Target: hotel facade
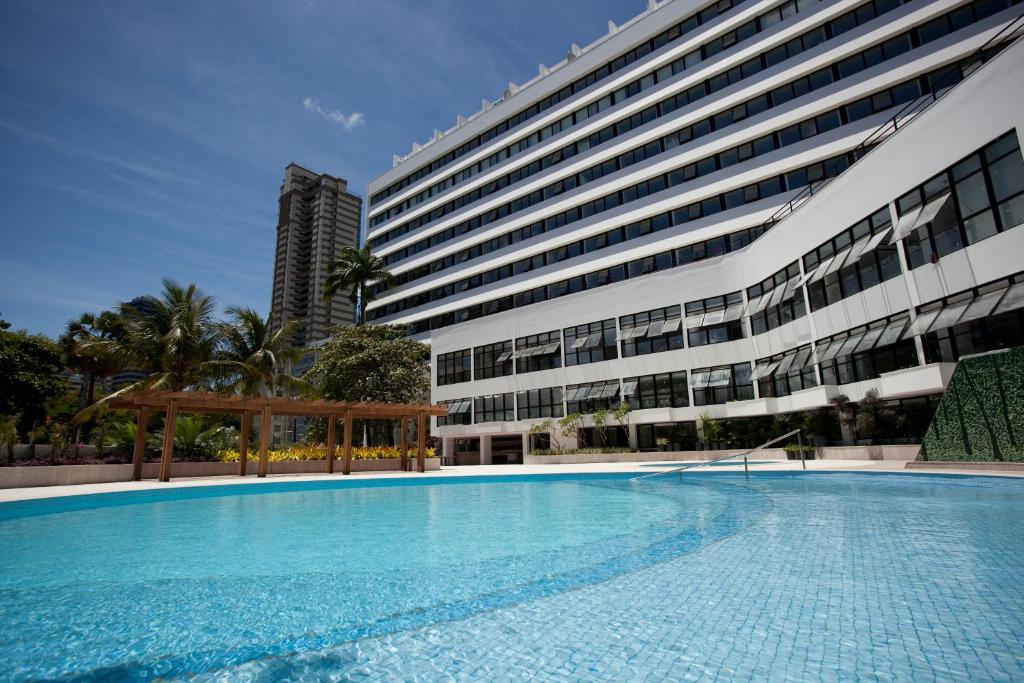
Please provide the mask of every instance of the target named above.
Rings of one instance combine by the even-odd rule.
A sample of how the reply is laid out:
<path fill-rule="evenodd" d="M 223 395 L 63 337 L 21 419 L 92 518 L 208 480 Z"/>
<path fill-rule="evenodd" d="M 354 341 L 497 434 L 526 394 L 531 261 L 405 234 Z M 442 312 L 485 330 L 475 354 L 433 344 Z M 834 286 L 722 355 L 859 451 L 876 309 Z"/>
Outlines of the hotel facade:
<path fill-rule="evenodd" d="M 432 347 L 433 400 L 450 406 L 433 428 L 447 455 L 467 464 L 522 461 L 533 424 L 575 413 L 586 415 L 627 402 L 633 407 L 620 438 L 634 447 L 683 449 L 702 417 L 734 419 L 822 408 L 840 393 L 857 402 L 872 389 L 910 413 L 932 406 L 960 357 L 1024 343 L 1024 171 L 1020 134 L 1024 127 L 1024 46 L 1019 39 L 1024 4 L 1009 0 L 651 1 L 646 12 L 582 49 L 573 44 L 565 60 L 522 85 L 510 83 L 503 97 L 414 149 L 370 185 L 367 239 L 397 278 L 392 285 L 377 284 L 370 322 L 403 324 Z"/>

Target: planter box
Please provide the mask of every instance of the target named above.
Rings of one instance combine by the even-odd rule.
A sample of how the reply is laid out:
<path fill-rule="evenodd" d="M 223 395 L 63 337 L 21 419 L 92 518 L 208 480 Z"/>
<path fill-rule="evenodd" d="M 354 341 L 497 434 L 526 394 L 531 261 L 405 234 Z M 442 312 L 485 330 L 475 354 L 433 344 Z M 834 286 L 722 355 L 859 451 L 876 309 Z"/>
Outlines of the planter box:
<path fill-rule="evenodd" d="M 853 446 L 837 446 L 820 448 L 818 458 L 828 460 L 864 460 L 911 461 L 915 460 L 922 447 L 918 444 L 911 445 L 875 445 Z"/>
<path fill-rule="evenodd" d="M 119 482 L 131 481 L 132 464 L 92 465 L 27 466 L 0 467 L 0 489 Z M 238 471 L 238 462 L 174 462 L 172 470 L 172 479 L 187 477 L 236 476 Z M 268 463 L 269 474 L 326 473 L 326 460 L 308 461 L 281 461 Z M 399 471 L 400 460 L 395 459 L 383 460 L 353 460 L 352 473 L 387 471 Z M 143 464 L 142 479 L 157 479 L 160 463 L 148 462 Z M 426 458 L 425 465 L 428 471 L 440 471 L 440 458 Z M 258 460 L 250 460 L 247 467 L 247 476 L 255 477 L 258 469 Z M 335 474 L 340 474 L 341 462 L 335 462 Z"/>
<path fill-rule="evenodd" d="M 1006 462 L 993 462 L 947 461 L 914 461 L 906 463 L 905 469 L 912 470 L 919 469 L 923 470 L 930 469 L 963 470 L 1012 472 L 1024 474 L 1024 463 Z"/>

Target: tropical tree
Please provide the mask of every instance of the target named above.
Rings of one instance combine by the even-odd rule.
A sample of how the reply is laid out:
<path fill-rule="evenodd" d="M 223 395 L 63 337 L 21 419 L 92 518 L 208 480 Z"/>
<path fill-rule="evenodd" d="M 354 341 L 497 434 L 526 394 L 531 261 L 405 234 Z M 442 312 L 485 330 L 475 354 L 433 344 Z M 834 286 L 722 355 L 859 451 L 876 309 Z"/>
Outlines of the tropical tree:
<path fill-rule="evenodd" d="M 113 311 L 105 311 L 99 314 L 86 313 L 69 322 L 64 333 L 59 339 L 64 367 L 78 373 L 82 378 L 82 385 L 79 393 L 78 410 L 80 411 L 94 402 L 97 382 L 121 369 L 120 355 L 114 351 L 113 344 L 101 344 L 96 342 L 115 342 L 124 336 L 124 326 L 121 317 Z"/>
<path fill-rule="evenodd" d="M 145 374 L 143 378 L 117 391 L 80 413 L 79 419 L 91 416 L 92 410 L 111 398 L 145 389 L 184 390 L 190 387 L 204 386 L 217 375 L 219 367 L 214 358 L 220 339 L 221 329 L 214 319 L 215 300 L 198 289 L 195 284 L 184 286 L 170 279 L 164 279 L 161 296 L 147 296 L 119 307 L 124 323 L 124 337 L 114 340 L 93 340 L 83 345 L 114 354 L 124 367 L 138 368 Z"/>
<path fill-rule="evenodd" d="M 605 448 L 607 445 L 606 425 L 613 411 L 606 409 L 600 409 L 591 414 L 591 422 L 597 433 L 599 444 L 601 448 Z"/>
<path fill-rule="evenodd" d="M 344 326 L 332 329 L 332 338 L 319 349 L 319 358 L 305 377 L 311 382 L 308 391 L 318 393 L 328 399 L 342 401 L 376 401 L 398 403 L 411 403 L 428 401 L 430 393 L 430 350 L 427 345 L 410 339 L 405 327 L 388 325 L 369 325 L 365 326 Z M 394 440 L 396 432 L 393 425 L 388 426 L 384 421 L 376 420 L 367 425 L 381 439 L 389 430 Z M 311 421 L 309 438 L 322 438 L 324 421 Z"/>
<path fill-rule="evenodd" d="M 845 443 L 850 444 L 854 441 L 855 435 L 856 420 L 855 413 L 855 406 L 845 394 L 837 394 L 830 399 L 829 403 L 835 408 L 840 424 L 842 439 Z"/>
<path fill-rule="evenodd" d="M 705 412 L 700 415 L 700 420 L 705 446 L 710 450 L 712 445 L 718 443 L 722 438 L 724 428 L 721 421 L 711 418 L 709 414 Z"/>
<path fill-rule="evenodd" d="M 324 297 L 328 301 L 339 294 L 346 293 L 358 312 L 356 324 L 361 326 L 365 321 L 367 304 L 375 297 L 369 284 L 376 281 L 391 283 L 394 279 L 381 258 L 371 253 L 370 247 L 367 243 L 362 248 L 348 247 L 343 248 L 338 258 L 329 264 Z"/>
<path fill-rule="evenodd" d="M 233 447 L 237 439 L 237 431 L 232 427 L 221 424 L 208 425 L 201 418 L 192 416 L 177 416 L 174 434 L 174 447 L 175 453 L 185 460 L 198 460 L 213 456 L 220 451 Z M 153 443 L 162 443 L 165 434 L 159 429 L 152 437 Z"/>
<path fill-rule="evenodd" d="M 10 324 L 0 318 L 0 415 L 19 415 L 19 430 L 24 434 L 34 425 L 44 420 L 47 414 L 46 405 L 51 400 L 64 395 L 67 391 L 67 383 L 57 375 L 60 368 L 60 348 L 49 339 L 40 335 L 30 335 L 23 331 L 13 332 L 9 330 Z"/>
<path fill-rule="evenodd" d="M 7 458 L 9 463 L 14 463 L 14 449 L 18 440 L 17 417 L 0 416 L 0 445 L 3 445 L 7 453 Z"/>
<path fill-rule="evenodd" d="M 224 387 L 230 391 L 252 396 L 274 396 L 279 388 L 301 389 L 306 385 L 303 381 L 290 375 L 290 367 L 301 358 L 303 351 L 290 345 L 292 337 L 300 322 L 296 321 L 289 322 L 276 331 L 271 330 L 269 317 L 264 317 L 251 308 L 229 307 L 226 312 L 231 320 L 220 325 L 221 345 L 215 355 L 215 361 L 225 382 Z"/>

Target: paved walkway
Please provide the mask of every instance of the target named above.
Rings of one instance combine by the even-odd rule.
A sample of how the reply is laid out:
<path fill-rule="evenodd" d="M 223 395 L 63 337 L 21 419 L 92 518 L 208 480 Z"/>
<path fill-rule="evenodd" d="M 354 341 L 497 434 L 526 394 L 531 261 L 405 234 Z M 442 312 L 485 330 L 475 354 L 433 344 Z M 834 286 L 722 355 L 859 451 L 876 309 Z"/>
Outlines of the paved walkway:
<path fill-rule="evenodd" d="M 241 484 L 269 484 L 273 482 L 335 480 L 344 478 L 338 474 L 297 474 L 293 475 L 270 475 L 266 478 L 227 476 L 181 478 L 164 483 L 153 480 L 10 489 L 0 489 L 0 502 L 78 495 L 197 486 L 229 486 Z M 501 465 L 448 467 L 438 471 L 424 473 L 386 472 L 360 473 L 350 475 L 344 479 L 358 480 L 383 478 L 441 478 L 498 475 L 597 473 L 649 473 L 668 470 L 689 463 L 677 461 L 665 462 L 568 464 L 564 465 Z M 905 471 L 905 463 L 901 461 L 827 460 L 811 460 L 806 462 L 808 471 Z M 802 469 L 799 461 L 760 461 L 750 466 L 751 472 L 780 471 L 793 471 Z M 913 469 L 913 473 L 965 474 L 991 476 L 1024 476 L 1021 472 L 938 469 Z M 693 469 L 689 474 L 696 475 L 706 472 L 743 471 L 742 463 L 735 465 L 720 465 Z"/>

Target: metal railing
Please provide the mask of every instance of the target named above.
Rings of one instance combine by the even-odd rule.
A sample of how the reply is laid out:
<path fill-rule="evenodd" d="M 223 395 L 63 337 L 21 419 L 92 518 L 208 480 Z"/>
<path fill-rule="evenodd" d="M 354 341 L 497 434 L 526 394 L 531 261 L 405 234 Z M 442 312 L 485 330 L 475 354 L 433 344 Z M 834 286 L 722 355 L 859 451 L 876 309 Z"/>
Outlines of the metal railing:
<path fill-rule="evenodd" d="M 696 463 L 691 463 L 677 468 L 638 476 L 631 479 L 633 481 L 680 472 L 680 479 L 683 471 L 710 465 L 734 458 L 743 457 L 744 461 L 744 470 L 745 476 L 749 476 L 749 467 L 748 456 L 782 440 L 797 434 L 800 457 L 802 468 L 806 470 L 806 464 L 802 442 L 802 434 L 800 429 L 796 429 L 764 443 L 750 450 Z"/>
<path fill-rule="evenodd" d="M 854 158 L 852 165 L 932 105 L 959 83 L 974 73 L 1011 43 L 1024 36 L 1024 14 L 1020 14 L 995 34 L 978 49 L 942 73 L 931 85 L 930 91 L 913 100 L 885 121 L 850 152 Z M 841 162 L 834 162 L 831 168 L 832 174 L 808 184 L 800 192 L 774 212 L 762 225 L 766 231 L 786 218 L 841 174 L 835 172 Z M 960 79 L 961 64 L 967 60 L 970 64 L 970 71 Z"/>

